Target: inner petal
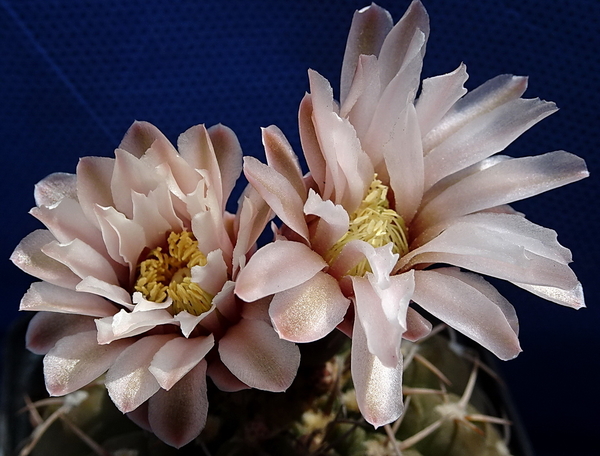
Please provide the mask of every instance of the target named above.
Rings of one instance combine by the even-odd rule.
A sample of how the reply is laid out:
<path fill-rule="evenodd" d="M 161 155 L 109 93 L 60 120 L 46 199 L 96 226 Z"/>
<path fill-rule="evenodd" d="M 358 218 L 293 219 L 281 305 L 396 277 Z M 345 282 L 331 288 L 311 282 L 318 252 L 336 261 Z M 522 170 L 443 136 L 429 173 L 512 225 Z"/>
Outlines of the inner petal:
<path fill-rule="evenodd" d="M 402 217 L 391 208 L 387 196 L 389 188 L 375 177 L 358 209 L 350 217 L 349 229 L 328 251 L 325 258 L 331 266 L 346 244 L 351 241 L 358 240 L 364 241 L 377 248 L 392 243 L 392 252 L 402 256 L 408 253 L 408 230 Z M 372 272 L 368 260 L 364 259 L 347 274 L 354 276 L 363 276 L 367 272 Z"/>
<path fill-rule="evenodd" d="M 193 266 L 204 266 L 208 263 L 205 256 L 198 248 L 198 242 L 191 232 L 185 231 L 179 233 L 171 232 L 167 239 L 167 252 L 163 252 L 163 247 L 157 247 L 149 252 L 146 258 L 138 266 L 138 276 L 134 289 L 139 292 L 148 300 L 159 303 L 164 301 L 169 297 L 174 303 L 167 309 L 174 315 L 184 311 L 196 316 L 208 311 L 211 307 L 213 296 L 192 281 L 191 270 Z"/>

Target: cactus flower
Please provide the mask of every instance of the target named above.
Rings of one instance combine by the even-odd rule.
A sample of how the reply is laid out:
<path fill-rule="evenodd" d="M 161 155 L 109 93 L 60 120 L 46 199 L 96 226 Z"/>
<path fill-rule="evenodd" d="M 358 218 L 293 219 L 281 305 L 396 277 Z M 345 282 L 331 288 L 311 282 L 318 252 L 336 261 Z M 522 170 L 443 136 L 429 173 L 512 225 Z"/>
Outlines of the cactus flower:
<path fill-rule="evenodd" d="M 172 446 L 180 447 L 195 438 L 205 426 L 208 408 L 206 375 L 222 390 L 233 391 L 250 387 L 276 392 L 287 390 L 296 374 L 300 357 L 297 345 L 279 338 L 259 305 L 244 304 L 233 296 L 234 281 L 271 213 L 254 192 L 247 192 L 236 215 L 228 213 L 224 206 L 242 169 L 242 153 L 235 134 L 224 126 L 194 126 L 180 136 L 177 150 L 156 127 L 137 121 L 128 131 L 113 158 L 82 157 L 75 175 L 60 173 L 50 175 L 36 185 L 34 214 L 46 227 L 26 236 L 10 257 L 19 268 L 43 281 L 34 283 L 22 299 L 21 310 L 40 311 L 33 317 L 27 332 L 27 348 L 44 355 L 44 376 L 50 395 L 64 396 L 103 376 L 109 395 L 119 410 Z"/>
<path fill-rule="evenodd" d="M 337 327 L 352 334 L 352 374 L 359 407 L 366 420 L 377 427 L 394 421 L 403 413 L 401 340 L 421 338 L 432 327 L 418 311 L 419 307 L 484 346 L 503 360 L 514 358 L 521 351 L 515 309 L 480 274 L 503 279 L 555 303 L 575 308 L 584 306 L 582 287 L 570 267 L 571 253 L 557 242 L 556 232 L 532 223 L 508 204 L 587 177 L 585 161 L 563 150 L 519 159 L 497 154 L 533 125 L 557 110 L 554 103 L 521 97 L 527 86 L 527 78 L 501 74 L 467 94 L 464 84 L 468 77 L 464 64 L 451 73 L 419 81 L 429 30 L 429 19 L 422 4 L 416 0 L 395 26 L 388 12 L 374 4 L 355 13 L 350 31 L 342 67 L 339 105 L 327 80 L 314 71 L 309 71 L 310 91 L 301 102 L 299 113 L 300 138 L 310 174 L 303 176 L 297 158 L 282 133 L 274 125 L 262 131 L 268 166 L 251 157 L 245 158 L 244 175 L 282 221 L 274 242 L 259 249 L 238 276 L 235 291 L 245 302 L 272 296 L 269 312 L 274 328 L 283 339 L 306 343 L 323 337 Z"/>

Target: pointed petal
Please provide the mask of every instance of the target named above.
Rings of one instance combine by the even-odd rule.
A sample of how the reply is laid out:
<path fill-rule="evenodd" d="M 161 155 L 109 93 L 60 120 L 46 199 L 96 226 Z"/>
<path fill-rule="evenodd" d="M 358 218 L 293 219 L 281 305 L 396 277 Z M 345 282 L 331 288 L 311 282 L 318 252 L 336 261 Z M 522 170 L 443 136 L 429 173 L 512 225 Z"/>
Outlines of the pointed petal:
<path fill-rule="evenodd" d="M 465 65 L 461 63 L 457 69 L 450 73 L 430 78 L 424 79 L 422 83 L 422 90 L 416 105 L 416 109 L 421 135 L 424 137 L 437 125 L 442 118 L 454 104 L 458 100 L 467 93 L 464 84 L 468 78 Z"/>
<path fill-rule="evenodd" d="M 177 336 L 173 334 L 164 335 L 164 334 L 143 337 L 127 347 L 116 359 L 106 375 L 105 383 L 110 397 L 121 412 L 127 413 L 135 409 L 157 392 L 161 388 L 154 376 L 148 369 L 154 356 L 163 345 Z M 100 347 L 110 347 L 119 341 L 106 345 Z"/>
<path fill-rule="evenodd" d="M 394 126 L 390 141 L 383 145 L 383 155 L 388 172 L 390 185 L 394 193 L 396 213 L 400 214 L 408 225 L 411 221 L 420 205 L 423 194 L 425 174 L 421 139 L 416 112 L 412 104 L 409 104 Z"/>
<path fill-rule="evenodd" d="M 131 219 L 133 215 L 133 207 L 131 195 L 132 191 L 143 194 L 145 194 L 157 187 L 158 181 L 153 171 L 145 161 L 139 159 L 127 152 L 119 149 L 115 149 L 115 157 L 114 168 L 111 180 L 111 191 L 114 202 L 114 207 L 120 212 L 124 214 Z"/>
<path fill-rule="evenodd" d="M 225 203 L 229 197 L 242 171 L 242 150 L 238 139 L 233 130 L 221 124 L 218 124 L 211 127 L 207 130 L 215 152 L 220 171 L 223 189 L 223 199 Z"/>
<path fill-rule="evenodd" d="M 130 294 L 120 286 L 111 284 L 90 276 L 83 279 L 75 288 L 77 292 L 84 292 L 101 296 L 130 310 L 134 309 L 133 308 Z"/>
<path fill-rule="evenodd" d="M 377 427 L 393 422 L 403 414 L 404 409 L 402 391 L 402 381 L 403 365 L 401 357 L 396 367 L 391 368 L 385 367 L 378 358 L 369 351 L 365 333 L 358 319 L 354 325 L 352 337 L 352 346 L 351 365 L 352 377 L 356 393 L 356 398 L 361 412 L 366 421 Z"/>
<path fill-rule="evenodd" d="M 238 324 L 230 328 L 225 335 L 219 342 L 219 353 L 223 362 L 233 374 L 250 387 L 273 392 L 281 392 L 286 390 L 291 384 L 296 374 L 300 360 L 300 353 L 297 346 L 290 342 L 280 339 L 271 326 L 261 320 L 241 320 Z"/>
<path fill-rule="evenodd" d="M 115 306 L 101 297 L 93 294 L 83 293 L 56 286 L 46 282 L 37 282 L 32 284 L 21 300 L 20 310 L 37 311 L 45 311 L 83 315 L 95 317 L 113 316 L 117 310 Z"/>
<path fill-rule="evenodd" d="M 180 135 L 177 144 L 181 155 L 193 168 L 197 169 L 206 170 L 210 186 L 215 193 L 220 208 L 224 211 L 223 186 L 221 176 L 221 172 L 214 149 L 207 130 L 204 125 L 196 125 Z"/>
<path fill-rule="evenodd" d="M 415 271 L 416 286 L 413 300 L 430 313 L 491 351 L 501 359 L 506 360 L 516 357 L 521 351 L 517 335 L 506 318 L 499 306 L 479 291 L 460 279 L 434 270 L 427 271 Z"/>
<path fill-rule="evenodd" d="M 332 193 L 326 194 L 325 191 L 326 175 L 327 169 L 325 160 L 319 144 L 312 115 L 313 109 L 312 96 L 306 93 L 300 104 L 298 118 L 299 116 L 299 131 L 302 148 L 307 165 L 321 195 L 325 198 L 330 198 Z"/>
<path fill-rule="evenodd" d="M 513 284 L 549 301 L 562 305 L 576 309 L 585 308 L 585 302 L 582 285 L 578 282 L 575 286 L 570 289 L 565 290 L 557 287 L 526 284 L 512 281 Z"/>
<path fill-rule="evenodd" d="M 420 1 L 414 0 L 411 4 L 403 16 L 388 34 L 383 43 L 380 51 L 379 60 L 381 67 L 381 75 L 382 87 L 387 86 L 397 75 L 401 69 L 412 57 L 411 53 L 413 48 L 415 37 L 422 35 L 422 43 L 419 47 L 420 61 L 425 53 L 425 46 L 429 33 L 429 17 L 424 7 Z"/>
<path fill-rule="evenodd" d="M 274 169 L 268 166 L 263 164 L 253 157 L 244 157 L 244 172 L 247 179 L 284 223 L 305 239 L 308 239 L 308 230 L 302 209 L 304 204 L 304 199 L 298 194 L 296 190 L 287 178 Z"/>
<path fill-rule="evenodd" d="M 557 111 L 556 104 L 536 99 L 524 99 L 520 98 L 508 102 L 488 113 L 483 114 L 471 122 L 428 153 L 425 159 L 425 187 L 428 188 L 444 177 L 462 169 L 503 150 L 524 132 L 543 119 Z"/>
<path fill-rule="evenodd" d="M 424 137 L 423 144 L 425 154 L 442 142 L 452 134 L 477 117 L 494 109 L 509 101 L 520 97 L 524 92 L 527 86 L 527 78 L 504 74 L 489 80 L 457 101 L 454 105 L 429 133 Z"/>
<path fill-rule="evenodd" d="M 344 318 L 350 302 L 341 292 L 337 281 L 329 275 L 323 272 L 318 272 L 314 277 L 297 286 L 274 295 L 269 308 L 269 314 L 272 320 L 274 328 L 281 338 L 287 340 L 295 342 L 310 342 L 320 339 L 330 333 Z"/>
<path fill-rule="evenodd" d="M 301 284 L 312 277 L 318 272 L 327 266 L 326 260 L 302 243 L 291 241 L 278 240 L 259 249 L 251 258 L 247 265 L 238 275 L 235 292 L 242 299 L 249 302 L 254 301 L 266 296 L 286 290 Z M 293 257 L 294 262 L 290 261 Z"/>
<path fill-rule="evenodd" d="M 100 344 L 106 344 L 113 343 L 113 341 L 138 335 L 150 330 L 159 325 L 166 324 L 176 324 L 176 321 L 168 311 L 160 309 L 136 312 L 128 312 L 123 309 L 113 316 L 96 320 L 98 333 L 97 342 Z"/>
<path fill-rule="evenodd" d="M 41 248 L 42 252 L 57 261 L 65 265 L 74 273 L 81 278 L 92 276 L 117 286 L 119 283 L 117 276 L 112 266 L 106 258 L 79 239 L 75 239 L 67 244 L 60 244 L 56 241 L 52 241 Z"/>
<path fill-rule="evenodd" d="M 84 157 L 80 159 L 77 168 L 77 192 L 78 200 L 85 215 L 88 220 L 98 227 L 100 227 L 96 219 L 95 210 L 96 206 L 108 207 L 114 205 L 111 189 L 111 182 L 115 164 L 115 160 L 110 158 L 102 157 Z"/>
<path fill-rule="evenodd" d="M 400 347 L 402 336 L 407 329 L 406 316 L 408 308 L 414 289 L 414 277 L 411 270 L 407 273 L 398 275 L 389 278 L 389 283 L 384 287 L 375 285 L 372 274 L 367 274 L 367 278 L 352 277 L 353 289 L 355 293 L 355 304 L 356 314 L 355 325 L 360 324 L 364 330 L 368 348 L 371 353 L 376 356 L 383 365 L 390 368 L 395 368 L 401 358 Z"/>
<path fill-rule="evenodd" d="M 268 165 L 284 176 L 296 191 L 302 200 L 306 200 L 307 194 L 299 162 L 297 157 L 287 139 L 281 130 L 273 124 L 269 127 L 262 129 L 262 139 L 265 150 Z"/>
<path fill-rule="evenodd" d="M 428 203 L 416 217 L 413 223 L 413 235 L 418 234 L 426 227 L 448 218 L 452 218 L 523 199 L 583 179 L 589 175 L 584 160 L 563 150 L 537 156 L 513 159 L 500 162 L 475 174 L 470 175 L 450 187 Z"/>
<path fill-rule="evenodd" d="M 25 272 L 44 281 L 70 289 L 74 289 L 81 279 L 65 265 L 45 254 L 41 249 L 56 240 L 49 231 L 40 229 L 34 231 L 22 239 L 11 255 L 10 260 L 18 267 Z"/>
<path fill-rule="evenodd" d="M 169 341 L 157 351 L 150 365 L 149 370 L 154 376 L 162 388 L 168 391 L 200 362 L 201 362 L 214 345 L 214 337 L 212 334 L 205 337 L 199 337 L 189 338 L 177 337 Z"/>
<path fill-rule="evenodd" d="M 340 109 L 340 116 L 348 118 L 355 129 L 358 137 L 362 142 L 368 130 L 375 112 L 382 91 L 379 70 L 379 65 L 376 57 L 372 55 L 367 56 L 362 55 L 359 59 L 351 89 Z"/>
<path fill-rule="evenodd" d="M 118 148 L 128 152 L 138 158 L 142 157 L 147 150 L 158 140 L 168 142 L 168 140 L 158 128 L 149 122 L 141 121 L 135 121 L 128 130 L 125 135 Z"/>
<path fill-rule="evenodd" d="M 77 200 L 77 179 L 76 175 L 67 173 L 53 173 L 43 179 L 34 186 L 34 196 L 37 207 L 46 206 L 52 206 L 62 200 L 68 198 L 73 200 Z"/>
<path fill-rule="evenodd" d="M 348 36 L 343 61 L 341 75 L 340 103 L 344 104 L 347 96 L 350 91 L 360 55 L 371 55 L 378 56 L 382 45 L 387 35 L 392 28 L 393 22 L 391 15 L 384 9 L 373 3 L 373 4 L 355 12 L 353 18 L 351 27 Z"/>
<path fill-rule="evenodd" d="M 108 345 L 98 345 L 96 338 L 96 331 L 88 331 L 61 338 L 44 358 L 44 375 L 48 392 L 53 396 L 59 396 L 67 394 L 83 387 L 101 375 L 112 365 L 115 360 L 132 342 L 128 341 L 117 341 Z"/>
<path fill-rule="evenodd" d="M 207 362 L 203 360 L 199 363 L 169 391 L 159 390 L 148 402 L 148 420 L 153 432 L 164 442 L 176 448 L 180 448 L 190 442 L 199 435 L 206 423 L 208 408 L 206 377 Z"/>

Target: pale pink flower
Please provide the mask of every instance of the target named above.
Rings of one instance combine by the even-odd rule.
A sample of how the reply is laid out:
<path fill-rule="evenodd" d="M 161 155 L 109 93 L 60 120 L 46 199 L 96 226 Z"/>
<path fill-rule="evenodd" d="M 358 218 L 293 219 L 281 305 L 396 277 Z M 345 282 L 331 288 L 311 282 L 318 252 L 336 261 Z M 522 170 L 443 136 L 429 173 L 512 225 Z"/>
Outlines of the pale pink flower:
<path fill-rule="evenodd" d="M 310 173 L 304 178 L 290 145 L 276 127 L 265 128 L 263 136 L 269 167 L 248 156 L 244 166 L 246 177 L 284 223 L 275 240 L 258 251 L 239 274 L 235 292 L 247 302 L 273 295 L 269 311 L 275 330 L 286 340 L 306 343 L 323 337 L 338 326 L 347 332 L 352 319 L 352 373 L 359 407 L 367 421 L 377 426 L 392 422 L 403 413 L 401 338 L 415 340 L 428 332 L 432 326 L 409 304 L 414 303 L 506 360 L 520 353 L 516 312 L 494 287 L 476 273 L 501 278 L 553 302 L 575 308 L 584 306 L 581 286 L 569 265 L 571 253 L 557 242 L 556 232 L 533 224 L 507 204 L 587 177 L 585 161 L 564 151 L 517 159 L 496 155 L 530 127 L 556 110 L 554 103 L 520 97 L 526 89 L 526 78 L 502 74 L 467 94 L 463 85 L 468 77 L 464 64 L 452 73 L 424 80 L 416 100 L 429 28 L 428 15 L 420 2 L 415 1 L 395 27 L 388 12 L 374 4 L 355 13 L 343 61 L 339 108 L 327 79 L 310 70 L 310 92 L 301 103 L 299 114 L 300 138 Z"/>
<path fill-rule="evenodd" d="M 105 383 L 111 398 L 120 410 L 169 444 L 179 447 L 194 439 L 204 427 L 208 409 L 206 375 L 222 390 L 233 391 L 249 387 L 278 392 L 286 390 L 295 376 L 300 357 L 297 345 L 279 338 L 272 328 L 264 305 L 242 303 L 233 295 L 234 281 L 270 217 L 270 210 L 252 190 L 245 193 L 236 216 L 225 211 L 225 204 L 242 169 L 242 153 L 234 132 L 221 125 L 206 130 L 203 125 L 192 127 L 178 138 L 179 153 L 157 128 L 147 123 L 135 122 L 115 152 L 115 158 L 85 157 L 80 160 L 76 174 L 52 174 L 35 186 L 36 207 L 30 212 L 47 226 L 30 234 L 19 244 L 11 258 L 18 267 L 43 281 L 34 283 L 21 301 L 21 310 L 39 311 L 28 326 L 27 348 L 44 356 L 44 376 L 50 395 L 65 395 L 87 385 L 106 372 Z"/>

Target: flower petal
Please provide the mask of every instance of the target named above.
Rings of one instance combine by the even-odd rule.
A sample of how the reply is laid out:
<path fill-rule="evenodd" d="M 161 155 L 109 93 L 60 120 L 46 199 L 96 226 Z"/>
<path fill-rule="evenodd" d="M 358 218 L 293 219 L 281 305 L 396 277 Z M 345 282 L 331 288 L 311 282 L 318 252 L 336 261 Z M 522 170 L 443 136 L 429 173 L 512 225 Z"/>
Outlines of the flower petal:
<path fill-rule="evenodd" d="M 206 423 L 208 408 L 206 374 L 207 364 L 204 360 L 199 363 L 169 391 L 160 390 L 148 400 L 148 420 L 153 433 L 164 442 L 176 448 L 180 448 L 190 442 L 199 435 Z"/>
<path fill-rule="evenodd" d="M 521 351 L 517 335 L 499 305 L 463 280 L 435 269 L 427 271 L 415 271 L 416 288 L 412 299 L 427 311 L 458 331 L 469 337 L 491 351 L 501 359 L 506 360 L 516 357 Z"/>
<path fill-rule="evenodd" d="M 310 188 L 304 208 L 305 215 L 315 215 L 320 218 L 311 237 L 312 248 L 323 255 L 330 248 L 349 230 L 349 216 L 346 210 L 340 205 L 336 205 L 330 200 L 323 200 L 319 194 Z"/>
<path fill-rule="evenodd" d="M 421 232 L 425 226 L 430 226 L 440 221 L 527 198 L 552 189 L 583 179 L 589 175 L 585 163 L 581 158 L 563 151 L 557 151 L 538 156 L 521 158 L 502 161 L 475 174 L 470 175 L 448 188 L 423 208 L 414 220 L 412 228 L 415 235 Z"/>
<path fill-rule="evenodd" d="M 228 199 L 242 171 L 242 150 L 237 137 L 231 128 L 218 124 L 211 127 L 207 130 L 214 149 L 217 161 L 219 165 L 223 190 L 223 195 L 224 203 Z"/>
<path fill-rule="evenodd" d="M 127 347 L 114 361 L 107 373 L 105 383 L 110 397 L 120 411 L 126 413 L 134 410 L 159 390 L 160 386 L 154 376 L 148 369 L 154 356 L 161 347 L 177 335 L 171 334 L 163 334 L 143 337 Z M 100 347 L 110 347 L 119 341 L 106 345 Z"/>
<path fill-rule="evenodd" d="M 81 278 L 91 276 L 114 285 L 118 285 L 119 283 L 117 276 L 112 266 L 108 260 L 89 245 L 78 239 L 65 244 L 60 244 L 56 241 L 52 241 L 41 248 L 42 252 L 57 261 L 65 265 L 74 273 Z"/>
<path fill-rule="evenodd" d="M 303 209 L 304 201 L 287 178 L 274 169 L 261 163 L 253 157 L 244 157 L 244 172 L 247 179 L 284 223 L 305 239 L 308 239 L 308 229 L 303 214 Z"/>
<path fill-rule="evenodd" d="M 207 373 L 217 388 L 225 392 L 235 392 L 247 389 L 249 389 L 248 385 L 239 380 L 236 376 L 232 374 L 230 370 L 224 365 L 220 359 L 217 358 L 212 360 L 208 368 Z"/>
<path fill-rule="evenodd" d="M 401 416 L 404 410 L 402 391 L 402 383 L 403 365 L 401 357 L 396 367 L 385 367 L 380 360 L 369 351 L 365 332 L 359 320 L 354 323 L 352 338 L 351 371 L 356 394 L 356 398 L 361 412 L 366 421 L 377 427 L 393 422 Z"/>
<path fill-rule="evenodd" d="M 346 45 L 343 61 L 341 75 L 340 103 L 343 105 L 354 81 L 357 66 L 360 55 L 371 55 L 378 56 L 385 38 L 393 27 L 393 21 L 391 16 L 388 11 L 373 3 L 373 4 L 355 12 L 353 18 Z"/>
<path fill-rule="evenodd" d="M 113 316 L 117 310 L 115 306 L 101 297 L 93 294 L 83 293 L 56 286 L 46 282 L 37 282 L 32 284 L 27 292 L 22 298 L 20 306 L 20 310 L 36 311 L 47 311 L 63 313 L 77 314 L 95 317 Z"/>
<path fill-rule="evenodd" d="M 286 290 L 301 284 L 328 265 L 321 256 L 302 243 L 291 241 L 278 240 L 259 249 L 251 258 L 247 265 L 238 275 L 235 291 L 238 296 L 245 301 L 251 302 L 266 296 Z"/>
<path fill-rule="evenodd" d="M 44 375 L 48 392 L 53 396 L 65 395 L 83 387 L 101 375 L 112 365 L 114 360 L 133 342 L 129 340 L 117 341 L 108 345 L 98 345 L 96 335 L 96 330 L 71 335 L 60 339 L 44 358 Z"/>
<path fill-rule="evenodd" d="M 52 206 L 66 198 L 74 200 L 77 198 L 77 180 L 76 175 L 65 173 L 53 173 L 43 179 L 34 186 L 34 196 L 37 207 L 46 206 Z"/>
<path fill-rule="evenodd" d="M 177 337 L 169 341 L 157 351 L 148 369 L 154 376 L 163 390 L 169 390 L 199 363 L 203 360 L 206 354 L 211 350 L 214 345 L 214 337 L 212 334 L 205 337 L 199 337 L 189 338 Z"/>
<path fill-rule="evenodd" d="M 91 331 L 95 330 L 94 319 L 86 316 L 69 314 L 62 314 L 51 312 L 38 312 L 33 316 L 28 325 L 25 338 L 27 349 L 36 354 L 45 354 L 49 352 L 60 339 L 79 333 Z"/>
<path fill-rule="evenodd" d="M 219 353 L 224 364 L 230 371 L 244 383 L 253 388 L 275 392 L 285 391 L 291 384 L 296 374 L 300 360 L 300 353 L 297 346 L 290 342 L 280 339 L 271 326 L 260 320 L 247 320 L 243 319 L 236 325 L 230 328 L 225 335 L 219 342 Z"/>
<path fill-rule="evenodd" d="M 168 142 L 168 140 L 164 135 L 157 127 L 150 123 L 145 121 L 135 121 L 127 131 L 118 148 L 128 152 L 138 158 L 142 157 L 149 148 L 157 141 L 161 141 Z"/>
<path fill-rule="evenodd" d="M 287 340 L 295 342 L 310 342 L 320 339 L 330 333 L 344 318 L 350 302 L 341 292 L 337 281 L 329 275 L 323 272 L 318 272 L 312 278 L 297 286 L 274 295 L 269 308 L 269 314 L 272 320 L 274 328 L 281 338 Z"/>
<path fill-rule="evenodd" d="M 524 132 L 543 119 L 557 111 L 556 104 L 538 99 L 525 99 L 519 98 L 508 102 L 488 113 L 483 114 L 471 122 L 428 153 L 425 158 L 425 188 L 429 188 L 444 177 L 473 164 L 503 150 Z"/>
<path fill-rule="evenodd" d="M 477 117 L 494 109 L 509 101 L 520 97 L 524 92 L 527 86 L 527 78 L 504 74 L 491 79 L 467 94 L 455 103 L 452 107 L 430 132 L 423 138 L 423 145 L 425 154 L 438 145 L 455 132 Z"/>
<path fill-rule="evenodd" d="M 108 207 L 114 205 L 111 189 L 111 182 L 114 169 L 115 160 L 110 158 L 102 157 L 84 157 L 80 159 L 77 168 L 77 197 L 82 209 L 88 220 L 98 227 L 100 226 L 96 219 L 95 210 L 97 206 Z"/>
<path fill-rule="evenodd" d="M 44 281 L 66 288 L 74 289 L 81 279 L 65 265 L 45 254 L 41 249 L 52 242 L 56 242 L 55 239 L 49 231 L 40 229 L 34 231 L 22 239 L 11 255 L 10 260 L 18 267 L 25 272 Z"/>
<path fill-rule="evenodd" d="M 465 65 L 461 63 L 459 67 L 451 73 L 429 78 L 423 80 L 421 93 L 415 107 L 416 109 L 421 135 L 424 137 L 435 127 L 446 113 L 467 91 L 464 87 L 464 84 L 468 78 Z"/>
<path fill-rule="evenodd" d="M 268 165 L 285 177 L 295 190 L 303 201 L 306 200 L 307 194 L 299 162 L 297 157 L 287 139 L 278 127 L 273 125 L 262 129 L 262 139 L 265 150 Z"/>
<path fill-rule="evenodd" d="M 388 284 L 384 287 L 376 285 L 373 274 L 368 273 L 366 278 L 352 277 L 353 289 L 355 293 L 355 303 L 356 315 L 355 324 L 361 324 L 364 331 L 369 351 L 378 358 L 381 363 L 386 367 L 392 368 L 396 367 L 401 357 L 400 348 L 402 336 L 407 329 L 406 316 L 408 308 L 414 289 L 414 281 L 413 270 L 407 273 L 398 275 L 389 278 Z"/>

